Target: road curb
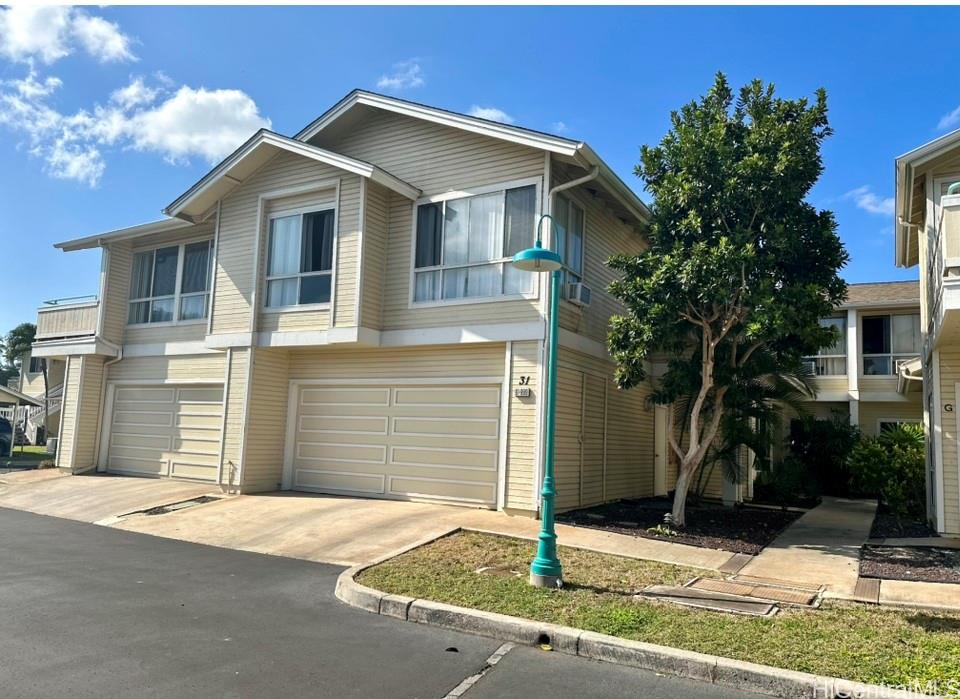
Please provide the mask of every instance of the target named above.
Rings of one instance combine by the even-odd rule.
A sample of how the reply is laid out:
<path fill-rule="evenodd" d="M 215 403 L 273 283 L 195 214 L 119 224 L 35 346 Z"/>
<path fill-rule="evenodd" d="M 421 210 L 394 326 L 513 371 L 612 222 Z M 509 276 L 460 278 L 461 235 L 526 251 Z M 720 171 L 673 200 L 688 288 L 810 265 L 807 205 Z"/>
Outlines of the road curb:
<path fill-rule="evenodd" d="M 935 696 L 789 670 L 615 637 L 574 628 L 382 592 L 358 583 L 354 578 L 365 570 L 405 552 L 458 531 L 452 530 L 370 563 L 352 567 L 339 574 L 335 594 L 342 602 L 370 612 L 411 622 L 485 636 L 514 643 L 533 646 L 549 643 L 553 650 L 594 660 L 629 666 L 762 694 L 793 699 L 818 699 L 838 697 L 868 697 L 876 699 L 937 699 Z"/>

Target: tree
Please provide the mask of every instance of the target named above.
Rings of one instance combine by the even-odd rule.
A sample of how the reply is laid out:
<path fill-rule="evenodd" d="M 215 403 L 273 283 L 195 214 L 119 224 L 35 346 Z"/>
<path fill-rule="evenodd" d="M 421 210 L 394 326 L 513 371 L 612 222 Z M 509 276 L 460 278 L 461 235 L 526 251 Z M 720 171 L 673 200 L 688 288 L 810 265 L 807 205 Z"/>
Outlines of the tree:
<path fill-rule="evenodd" d="M 19 366 L 22 360 L 23 356 L 30 352 L 36 333 L 36 326 L 31 323 L 21 323 L 9 332 L 3 342 L 5 357 L 8 363 Z"/>
<path fill-rule="evenodd" d="M 647 250 L 636 256 L 616 256 L 608 263 L 622 275 L 609 289 L 627 308 L 623 315 L 612 318 L 608 346 L 618 365 L 615 378 L 622 389 L 646 381 L 648 361 L 665 361 L 665 371 L 655 386 L 652 399 L 662 406 L 689 399 L 683 443 L 670 425 L 668 441 L 679 462 L 672 516 L 676 526 L 685 525 L 685 504 L 691 481 L 716 437 L 727 409 L 736 404 L 736 388 L 759 372 L 751 362 L 761 351 L 782 367 L 797 366 L 801 357 L 833 343 L 836 332 L 819 324 L 845 297 L 846 285 L 837 273 L 848 260 L 831 211 L 818 211 L 804 199 L 822 172 L 821 144 L 832 133 L 827 120 L 826 92 L 819 89 L 812 104 L 806 99 L 788 100 L 775 96 L 774 86 L 756 80 L 742 88 L 736 98 L 724 75 L 719 73 L 708 94 L 671 114 L 672 127 L 656 147 L 644 146 L 636 171 L 653 197 Z"/>

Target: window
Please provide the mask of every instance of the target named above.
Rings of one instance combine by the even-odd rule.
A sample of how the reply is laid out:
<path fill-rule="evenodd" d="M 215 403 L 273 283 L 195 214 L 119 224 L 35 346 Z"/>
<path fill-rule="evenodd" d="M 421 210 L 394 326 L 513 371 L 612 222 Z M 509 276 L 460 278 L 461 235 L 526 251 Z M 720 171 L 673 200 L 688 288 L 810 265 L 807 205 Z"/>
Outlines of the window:
<path fill-rule="evenodd" d="M 560 256 L 564 267 L 563 272 L 563 290 L 567 289 L 567 284 L 580 282 L 582 278 L 584 225 L 585 217 L 583 209 L 573 201 L 558 193 L 555 201 L 553 211 L 553 227 L 555 238 L 555 249 Z"/>
<path fill-rule="evenodd" d="M 920 424 L 921 420 L 913 419 L 880 418 L 878 421 L 878 434 L 893 430 L 902 425 L 911 424 Z"/>
<path fill-rule="evenodd" d="M 435 302 L 534 293 L 534 274 L 515 269 L 509 263 L 514 254 L 533 245 L 536 210 L 536 185 L 530 185 L 460 198 L 422 204 L 417 207 L 414 285 L 413 302 Z"/>
<path fill-rule="evenodd" d="M 43 369 L 43 361 L 44 361 L 42 357 L 30 357 L 27 373 L 33 374 L 37 374 L 42 373 Z"/>
<path fill-rule="evenodd" d="M 821 348 L 817 355 L 803 358 L 816 376 L 845 376 L 847 372 L 846 363 L 846 319 L 842 317 L 821 319 L 820 323 L 821 327 L 834 327 L 838 333 L 837 343 L 829 347 Z"/>
<path fill-rule="evenodd" d="M 211 279 L 212 241 L 207 240 L 170 246 L 135 253 L 129 297 L 128 324 L 142 324 L 203 320 L 207 315 Z"/>
<path fill-rule="evenodd" d="M 920 318 L 918 314 L 902 314 L 900 315 L 880 315 L 863 317 L 861 324 L 863 337 L 862 343 L 863 353 L 863 372 L 864 376 L 879 375 L 894 375 L 898 372 L 900 363 L 915 358 L 920 354 L 921 337 L 920 332 Z"/>
<path fill-rule="evenodd" d="M 331 298 L 333 246 L 335 211 L 331 209 L 298 214 L 273 217 L 270 222 L 266 303 L 267 308 L 280 308 L 293 306 L 329 303 Z"/>

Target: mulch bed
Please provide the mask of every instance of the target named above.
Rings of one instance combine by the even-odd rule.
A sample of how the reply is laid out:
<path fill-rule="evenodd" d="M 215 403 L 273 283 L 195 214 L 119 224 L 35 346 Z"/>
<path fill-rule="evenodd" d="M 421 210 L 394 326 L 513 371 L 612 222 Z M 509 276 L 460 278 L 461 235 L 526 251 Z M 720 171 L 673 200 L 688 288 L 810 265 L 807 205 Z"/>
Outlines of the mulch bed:
<path fill-rule="evenodd" d="M 662 525 L 664 516 L 671 508 L 671 502 L 660 498 L 621 501 L 557 515 L 557 520 L 565 523 L 624 534 L 746 554 L 756 555 L 789 525 L 803 513 L 797 512 L 745 507 L 725 507 L 717 505 L 688 505 L 686 513 L 687 523 L 683 530 L 675 529 L 676 536 L 646 531 L 650 528 Z"/>
<path fill-rule="evenodd" d="M 882 504 L 877 513 L 871 529 L 870 538 L 915 538 L 938 537 L 936 531 L 930 527 L 929 523 L 922 521 L 899 519 L 892 514 L 885 511 Z"/>
<path fill-rule="evenodd" d="M 903 547 L 864 545 L 861 549 L 860 575 L 864 577 L 899 580 L 946 583 L 960 583 L 960 550 L 929 547 Z"/>

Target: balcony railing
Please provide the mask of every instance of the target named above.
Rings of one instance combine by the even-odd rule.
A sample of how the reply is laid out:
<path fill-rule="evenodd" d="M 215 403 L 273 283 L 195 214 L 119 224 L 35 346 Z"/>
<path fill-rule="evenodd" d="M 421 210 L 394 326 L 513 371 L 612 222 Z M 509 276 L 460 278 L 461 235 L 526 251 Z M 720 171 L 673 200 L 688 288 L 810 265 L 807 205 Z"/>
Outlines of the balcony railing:
<path fill-rule="evenodd" d="M 49 300 L 44 302 L 38 310 L 37 330 L 35 338 L 38 341 L 65 338 L 72 338 L 96 335 L 99 312 L 98 296 L 92 295 Z"/>

